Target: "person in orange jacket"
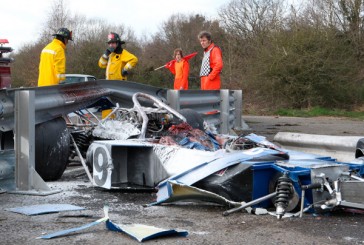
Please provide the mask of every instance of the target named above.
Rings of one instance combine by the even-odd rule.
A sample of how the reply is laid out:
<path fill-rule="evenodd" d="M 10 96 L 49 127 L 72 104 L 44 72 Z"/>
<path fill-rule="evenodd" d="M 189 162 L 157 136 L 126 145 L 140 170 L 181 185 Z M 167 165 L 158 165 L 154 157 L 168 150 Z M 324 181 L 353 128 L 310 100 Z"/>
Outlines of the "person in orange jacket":
<path fill-rule="evenodd" d="M 66 63 L 65 50 L 69 40 L 73 40 L 72 36 L 72 32 L 66 28 L 59 28 L 56 33 L 51 36 L 56 36 L 51 43 L 50 43 L 42 50 L 40 58 L 39 70 L 38 85 L 39 87 L 44 86 L 58 85 L 61 81 L 65 80 Z"/>
<path fill-rule="evenodd" d="M 189 68 L 189 64 L 187 60 L 183 59 L 183 56 L 182 49 L 178 48 L 174 50 L 174 54 L 173 57 L 175 58 L 174 62 L 169 62 L 166 66 L 166 68 L 170 70 L 171 73 L 175 75 L 174 85 L 174 89 L 177 90 L 188 90 L 188 84 Z"/>
<path fill-rule="evenodd" d="M 198 38 L 202 47 L 204 50 L 204 56 L 202 61 L 200 73 L 201 81 L 201 90 L 221 90 L 221 82 L 220 75 L 223 67 L 222 52 L 220 48 L 212 42 L 211 37 L 211 33 L 205 31 L 199 32 Z"/>

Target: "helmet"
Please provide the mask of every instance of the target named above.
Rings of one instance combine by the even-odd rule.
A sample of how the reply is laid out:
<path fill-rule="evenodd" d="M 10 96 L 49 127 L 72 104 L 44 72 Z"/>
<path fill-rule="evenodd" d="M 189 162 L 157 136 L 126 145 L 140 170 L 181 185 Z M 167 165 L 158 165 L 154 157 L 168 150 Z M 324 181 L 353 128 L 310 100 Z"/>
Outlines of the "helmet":
<path fill-rule="evenodd" d="M 73 40 L 72 37 L 72 31 L 70 31 L 66 28 L 59 28 L 55 34 L 52 34 L 52 36 L 60 36 L 64 38 L 68 38 L 67 39 L 72 41 Z"/>
<path fill-rule="evenodd" d="M 117 33 L 111 32 L 108 34 L 108 38 L 107 43 L 115 42 L 123 44 L 126 42 L 122 41 L 121 41 L 120 37 Z"/>

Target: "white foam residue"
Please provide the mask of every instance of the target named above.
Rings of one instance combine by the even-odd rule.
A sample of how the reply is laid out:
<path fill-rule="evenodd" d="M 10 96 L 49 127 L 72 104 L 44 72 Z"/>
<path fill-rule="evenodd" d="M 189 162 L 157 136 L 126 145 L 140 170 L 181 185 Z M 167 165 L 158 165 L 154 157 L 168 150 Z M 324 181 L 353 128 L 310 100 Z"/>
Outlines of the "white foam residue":
<path fill-rule="evenodd" d="M 105 139 L 125 140 L 133 136 L 136 136 L 140 134 L 140 130 L 134 125 L 128 122 L 123 121 L 111 120 L 106 120 L 102 125 L 98 125 L 93 131 L 93 136 Z"/>

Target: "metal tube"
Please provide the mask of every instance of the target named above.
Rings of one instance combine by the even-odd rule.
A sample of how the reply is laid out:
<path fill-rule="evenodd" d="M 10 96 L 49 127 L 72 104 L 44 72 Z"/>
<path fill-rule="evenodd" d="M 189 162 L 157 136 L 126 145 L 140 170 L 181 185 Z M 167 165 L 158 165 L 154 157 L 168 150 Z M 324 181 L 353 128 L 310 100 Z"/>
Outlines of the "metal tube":
<path fill-rule="evenodd" d="M 344 173 L 340 173 L 342 174 L 340 175 L 347 176 L 354 179 L 359 181 L 364 182 L 364 179 L 357 176 L 353 175 L 349 172 L 342 172 Z"/>
<path fill-rule="evenodd" d="M 261 202 L 269 199 L 276 196 L 277 192 L 274 192 L 267 195 L 256 199 L 244 204 L 242 202 L 242 205 L 238 207 L 228 210 L 224 212 L 223 213 L 224 216 L 226 216 L 230 214 L 241 210 L 248 207 L 252 206 Z"/>
<path fill-rule="evenodd" d="M 95 118 L 98 122 L 99 124 L 100 122 L 100 121 L 96 115 L 88 109 L 86 108 L 85 110 Z"/>
<path fill-rule="evenodd" d="M 86 117 L 82 114 L 77 111 L 74 112 L 74 113 L 79 116 L 79 117 L 84 119 L 86 121 L 95 126 L 97 125 L 97 124 Z"/>
<path fill-rule="evenodd" d="M 357 176 L 351 175 L 350 177 L 354 179 L 359 181 L 364 182 L 364 179 Z"/>
<path fill-rule="evenodd" d="M 166 105 L 162 102 L 154 97 L 147 94 L 141 93 L 135 93 L 132 98 L 133 104 L 134 102 L 134 107 L 140 114 L 143 120 L 142 125 L 141 133 L 139 138 L 144 140 L 147 128 L 147 124 L 149 120 L 146 114 L 143 110 L 138 100 L 138 97 L 141 97 L 146 98 L 153 101 L 154 102 L 160 107 L 164 108 L 185 122 L 186 122 L 186 118 L 178 112 L 170 107 Z"/>
<path fill-rule="evenodd" d="M 72 135 L 70 135 L 71 138 L 77 154 L 80 159 L 81 163 L 83 166 L 89 179 L 91 183 L 92 184 L 93 184 L 93 180 L 88 168 L 83 158 L 81 153 L 80 152 L 78 147 Z"/>
<path fill-rule="evenodd" d="M 101 124 L 104 122 L 112 115 L 119 109 L 119 105 L 117 102 L 116 107 L 111 111 L 113 112 L 110 112 L 103 120 L 102 118 Z"/>
<path fill-rule="evenodd" d="M 299 217 L 302 218 L 303 214 L 304 202 L 305 195 L 305 191 L 306 190 L 302 189 L 301 196 L 301 202 L 300 213 Z"/>
<path fill-rule="evenodd" d="M 135 93 L 132 98 L 134 105 L 134 107 L 139 113 L 142 118 L 143 122 L 142 123 L 142 127 L 141 132 L 139 138 L 144 140 L 146 132 L 147 128 L 147 124 L 149 120 L 146 114 L 142 109 L 140 104 L 137 98 L 138 95 L 140 95 L 140 93 Z"/>

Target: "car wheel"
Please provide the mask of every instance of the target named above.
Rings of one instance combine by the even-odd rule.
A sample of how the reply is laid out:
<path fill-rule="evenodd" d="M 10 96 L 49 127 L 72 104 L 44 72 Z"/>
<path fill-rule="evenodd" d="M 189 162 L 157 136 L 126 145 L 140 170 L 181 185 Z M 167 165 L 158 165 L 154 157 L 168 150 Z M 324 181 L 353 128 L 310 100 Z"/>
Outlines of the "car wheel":
<path fill-rule="evenodd" d="M 70 136 L 65 120 L 61 117 L 36 125 L 35 132 L 35 168 L 39 175 L 46 181 L 59 179 L 62 175 L 67 166 L 70 150 Z"/>
<path fill-rule="evenodd" d="M 357 143 L 356 147 L 355 158 L 358 158 L 364 156 L 364 138 L 360 139 L 359 140 Z"/>

